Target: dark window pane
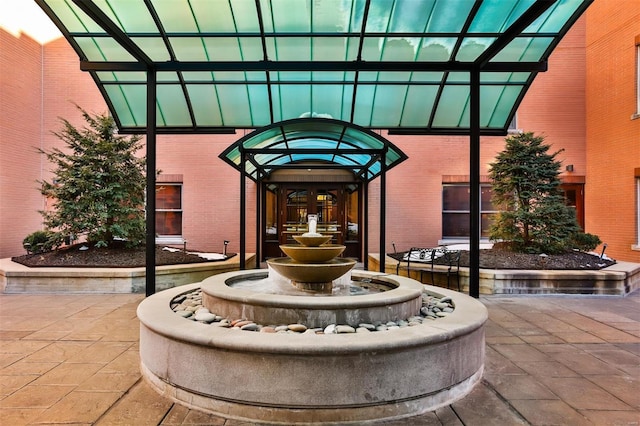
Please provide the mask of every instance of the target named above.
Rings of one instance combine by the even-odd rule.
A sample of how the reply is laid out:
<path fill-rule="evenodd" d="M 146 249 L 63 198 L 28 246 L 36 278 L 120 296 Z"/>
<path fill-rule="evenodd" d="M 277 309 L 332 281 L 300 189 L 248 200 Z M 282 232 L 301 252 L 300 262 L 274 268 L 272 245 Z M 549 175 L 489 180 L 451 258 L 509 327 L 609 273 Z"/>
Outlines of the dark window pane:
<path fill-rule="evenodd" d="M 156 213 L 156 234 L 163 236 L 177 236 L 182 235 L 182 212 L 169 212 L 161 211 Z"/>
<path fill-rule="evenodd" d="M 488 237 L 489 235 L 489 229 L 496 215 L 495 213 L 482 213 L 481 216 L 481 236 L 484 237 Z"/>
<path fill-rule="evenodd" d="M 443 213 L 443 237 L 469 237 L 469 221 L 470 221 L 468 213 Z"/>
<path fill-rule="evenodd" d="M 492 198 L 492 188 L 488 186 L 481 186 L 481 210 L 484 211 L 493 211 L 497 210 L 494 206 L 491 200 Z"/>
<path fill-rule="evenodd" d="M 156 185 L 156 209 L 181 209 L 181 185 Z"/>
<path fill-rule="evenodd" d="M 449 211 L 453 210 L 462 211 L 469 211 L 469 189 L 468 185 L 447 185 L 443 187 L 443 211 Z"/>

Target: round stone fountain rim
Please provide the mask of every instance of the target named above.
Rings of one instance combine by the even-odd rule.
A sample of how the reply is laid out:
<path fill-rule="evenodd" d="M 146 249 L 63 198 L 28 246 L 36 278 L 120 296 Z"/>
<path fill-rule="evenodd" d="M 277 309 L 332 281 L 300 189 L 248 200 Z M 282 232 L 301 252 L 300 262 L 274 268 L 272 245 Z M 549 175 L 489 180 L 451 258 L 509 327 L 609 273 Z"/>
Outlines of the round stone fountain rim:
<path fill-rule="evenodd" d="M 403 277 L 380 274 L 372 276 L 363 276 L 360 271 L 352 271 L 351 279 L 366 278 L 374 278 L 395 288 L 383 292 L 354 296 L 337 296 L 325 297 L 321 296 L 283 295 L 268 293 L 262 293 L 244 289 L 237 289 L 230 286 L 233 282 L 249 279 L 257 279 L 266 278 L 269 273 L 265 270 L 247 270 L 224 273 L 212 276 L 202 281 L 201 286 L 204 292 L 229 300 L 244 302 L 258 302 L 263 306 L 293 308 L 304 306 L 310 309 L 337 308 L 348 306 L 352 308 L 382 306 L 402 302 L 413 299 L 423 292 L 424 288 L 422 284 L 410 279 L 402 279 Z"/>
<path fill-rule="evenodd" d="M 483 326 L 488 317 L 486 307 L 477 300 L 461 293 L 442 288 L 426 285 L 423 290 L 438 297 L 450 296 L 455 304 L 455 311 L 447 317 L 439 318 L 431 327 L 431 322 L 419 326 L 402 328 L 382 335 L 378 333 L 361 333 L 326 335 L 300 335 L 261 333 L 222 328 L 196 322 L 181 317 L 173 312 L 170 307 L 170 301 L 177 296 L 201 287 L 203 282 L 176 287 L 160 292 L 148 297 L 139 304 L 137 311 L 138 317 L 145 327 L 163 336 L 201 346 L 256 353 L 288 354 L 292 353 L 313 355 L 324 354 L 328 351 L 335 354 L 351 354 L 369 351 L 403 349 L 447 341 L 459 336 L 466 335 Z M 354 278 L 369 278 L 379 280 L 392 280 L 401 283 L 417 282 L 408 278 L 367 271 L 353 271 Z M 233 275 L 258 276 L 266 271 L 239 271 L 218 275 L 216 277 Z M 288 296 L 317 302 L 318 297 Z M 370 295 L 351 297 L 352 298 L 367 297 Z"/>

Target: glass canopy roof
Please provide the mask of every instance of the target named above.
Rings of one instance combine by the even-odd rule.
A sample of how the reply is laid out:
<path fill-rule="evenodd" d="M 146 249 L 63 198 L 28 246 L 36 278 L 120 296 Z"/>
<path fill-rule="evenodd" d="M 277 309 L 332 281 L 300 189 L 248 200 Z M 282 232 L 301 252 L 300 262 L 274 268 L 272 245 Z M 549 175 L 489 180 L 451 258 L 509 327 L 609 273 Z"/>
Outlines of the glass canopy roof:
<path fill-rule="evenodd" d="M 385 170 L 390 169 L 408 157 L 383 137 L 369 130 L 341 121 L 322 118 L 301 118 L 269 125 L 247 135 L 228 148 L 220 157 L 239 170 L 244 162 L 246 175 L 256 181 L 263 179 L 275 170 L 285 167 L 292 168 L 296 164 L 305 169 L 310 168 L 309 163 L 314 162 L 314 168 L 321 168 L 323 164 L 332 169 L 346 168 L 354 172 L 357 178 L 367 181 L 374 179 L 383 171 L 380 159 L 384 158 Z"/>
<path fill-rule="evenodd" d="M 470 134 L 471 72 L 480 72 L 480 134 L 503 134 L 537 72 L 546 71 L 547 59 L 556 45 L 593 0 L 164 0 L 36 0 L 60 29 L 80 57 L 81 69 L 91 73 L 122 133 L 143 133 L 146 129 L 147 88 L 156 88 L 157 133 L 205 133 L 228 132 L 238 128 L 258 128 L 286 120 L 303 117 L 331 118 L 367 128 L 388 129 L 393 132 L 432 134 Z M 148 74 L 156 74 L 157 84 L 148 79 Z"/>

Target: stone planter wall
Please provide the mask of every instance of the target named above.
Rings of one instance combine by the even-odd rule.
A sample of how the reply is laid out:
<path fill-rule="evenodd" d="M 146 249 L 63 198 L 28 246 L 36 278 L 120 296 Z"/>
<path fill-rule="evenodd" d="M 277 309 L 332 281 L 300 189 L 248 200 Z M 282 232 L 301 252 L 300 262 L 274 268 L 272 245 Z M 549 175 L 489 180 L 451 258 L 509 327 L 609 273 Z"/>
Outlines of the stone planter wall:
<path fill-rule="evenodd" d="M 640 264 L 625 262 L 621 262 L 601 270 L 568 271 L 550 270 L 498 270 L 480 269 L 480 294 L 574 294 L 597 295 L 626 295 L 640 288 Z M 408 276 L 426 283 L 431 284 L 430 264 L 422 266 L 413 264 L 408 271 L 405 264 L 401 263 L 397 273 L 403 276 Z M 443 287 L 447 287 L 446 269 L 442 266 L 436 265 L 434 271 L 434 285 Z M 459 272 L 461 291 L 468 293 L 469 281 L 469 268 L 461 267 Z M 387 273 L 395 273 L 399 261 L 387 256 L 385 266 Z M 378 271 L 380 263 L 378 254 L 369 254 L 369 270 Z M 457 290 L 457 283 L 454 276 L 450 281 L 450 288 Z"/>

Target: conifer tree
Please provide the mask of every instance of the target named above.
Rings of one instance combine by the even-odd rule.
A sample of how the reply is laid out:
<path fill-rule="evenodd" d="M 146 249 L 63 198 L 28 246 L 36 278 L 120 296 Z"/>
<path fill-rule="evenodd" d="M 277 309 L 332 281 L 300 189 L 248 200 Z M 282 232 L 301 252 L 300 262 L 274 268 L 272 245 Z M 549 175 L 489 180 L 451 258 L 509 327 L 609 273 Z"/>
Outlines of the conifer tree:
<path fill-rule="evenodd" d="M 42 194 L 53 199 L 53 210 L 41 212 L 46 228 L 55 232 L 56 238 L 60 240 L 69 236 L 86 236 L 87 242 L 100 247 L 107 246 L 117 238 L 126 240 L 129 245 L 137 245 L 144 241 L 145 230 L 144 207 L 145 175 L 145 160 L 134 155 L 142 147 L 141 136 L 124 137 L 117 135 L 114 119 L 107 114 L 91 115 L 78 106 L 88 126 L 78 129 L 65 119 L 60 119 L 63 125 L 62 131 L 52 133 L 66 144 L 66 149 L 54 148 L 50 151 L 39 150 L 54 166 L 52 182 L 40 181 Z"/>
<path fill-rule="evenodd" d="M 514 251 L 534 253 L 558 253 L 571 249 L 575 238 L 580 231 L 574 211 L 565 204 L 559 177 L 561 163 L 555 159 L 561 151 L 549 153 L 549 145 L 544 144 L 544 138 L 530 133 L 525 133 L 506 137 L 506 149 L 497 155 L 495 162 L 491 164 L 489 174 L 493 182 L 493 202 L 502 210 L 495 219 L 490 230 L 490 240 L 501 241 Z"/>

